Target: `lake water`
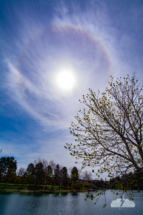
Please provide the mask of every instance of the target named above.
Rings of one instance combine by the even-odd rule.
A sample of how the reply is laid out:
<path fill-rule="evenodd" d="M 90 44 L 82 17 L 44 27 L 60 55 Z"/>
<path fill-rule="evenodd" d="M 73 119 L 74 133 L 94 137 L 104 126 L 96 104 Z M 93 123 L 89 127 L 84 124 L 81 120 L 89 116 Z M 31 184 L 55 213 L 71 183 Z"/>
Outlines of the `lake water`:
<path fill-rule="evenodd" d="M 9 193 L 0 193 L 0 215 L 47 215 L 45 214 L 52 215 L 78 215 L 88 215 L 92 214 L 103 215 L 143 215 L 143 191 L 140 193 L 135 193 L 133 203 L 135 203 L 135 207 L 131 207 L 125 208 L 121 207 L 120 209 L 111 207 L 111 202 L 116 199 L 120 197 L 120 195 L 115 195 L 110 191 L 106 191 L 106 200 L 107 206 L 103 209 L 104 200 L 104 196 L 101 196 L 97 204 L 98 205 L 94 205 L 94 200 L 87 199 L 89 200 L 85 201 L 84 199 L 86 195 L 85 193 L 81 193 L 73 194 L 71 193 L 55 195 L 56 194 L 31 194 Z M 128 199 L 127 193 L 125 194 L 123 199 Z"/>

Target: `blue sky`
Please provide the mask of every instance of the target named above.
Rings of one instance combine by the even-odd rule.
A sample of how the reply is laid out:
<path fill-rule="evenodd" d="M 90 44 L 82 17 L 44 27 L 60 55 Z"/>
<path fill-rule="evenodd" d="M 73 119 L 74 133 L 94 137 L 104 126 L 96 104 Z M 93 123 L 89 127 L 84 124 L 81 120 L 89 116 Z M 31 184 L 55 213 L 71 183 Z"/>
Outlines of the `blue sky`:
<path fill-rule="evenodd" d="M 96 91 L 104 91 L 107 86 L 111 75 L 116 78 L 122 76 L 131 75 L 135 72 L 137 78 L 142 85 L 143 79 L 143 27 L 143 1 L 131 0 L 103 0 L 98 1 L 84 0 L 80 1 L 74 0 L 41 0 L 0 0 L 0 40 L 1 56 L 0 60 L 1 82 L 0 105 L 1 113 L 1 135 L 0 148 L 2 148 L 1 156 L 14 156 L 18 162 L 18 167 L 27 167 L 28 164 L 38 158 L 52 160 L 64 166 L 70 167 L 74 165 L 75 160 L 63 146 L 67 143 L 74 143 L 74 137 L 69 133 L 69 128 L 72 121 L 76 121 L 74 117 L 80 109 L 85 108 L 79 101 L 83 95 L 88 93 L 88 87 Z M 67 80 L 64 81 L 63 75 L 68 74 Z"/>

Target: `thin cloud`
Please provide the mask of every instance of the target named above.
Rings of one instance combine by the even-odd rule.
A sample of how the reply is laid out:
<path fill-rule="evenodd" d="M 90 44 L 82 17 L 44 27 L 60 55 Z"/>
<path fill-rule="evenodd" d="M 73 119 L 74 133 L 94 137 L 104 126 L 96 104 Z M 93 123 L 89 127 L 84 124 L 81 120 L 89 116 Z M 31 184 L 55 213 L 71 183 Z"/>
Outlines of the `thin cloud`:
<path fill-rule="evenodd" d="M 22 157 L 20 146 L 23 147 L 23 155 L 28 162 L 35 158 L 48 156 L 51 160 L 60 159 L 63 163 L 67 160 L 72 163 L 74 159 L 68 157 L 68 152 L 63 156 L 65 143 L 75 141 L 66 134 L 64 139 L 59 133 L 59 130 L 67 132 L 69 126 L 71 121 L 75 121 L 74 117 L 83 106 L 78 100 L 82 99 L 82 95 L 88 93 L 88 87 L 96 91 L 104 91 L 112 74 L 115 78 L 136 72 L 137 77 L 142 82 L 143 78 L 142 73 L 142 54 L 140 38 L 142 22 L 140 18 L 142 14 L 143 7 L 130 6 L 130 10 L 126 11 L 124 9 L 116 16 L 115 11 L 117 10 L 116 5 L 112 6 L 103 1 L 88 1 L 82 5 L 76 1 L 69 2 L 63 1 L 59 1 L 49 8 L 45 3 L 38 3 L 34 2 L 14 5 L 9 12 L 7 16 L 8 24 L 3 26 L 2 33 L 3 39 L 1 43 L 3 55 L 2 68 L 3 73 L 2 78 L 2 91 L 4 92 L 2 108 L 3 116 L 10 120 L 14 120 L 18 127 L 14 127 L 15 136 L 12 136 L 13 141 L 3 139 L 3 147 L 6 149 L 5 154 L 20 154 Z M 70 68 L 73 72 L 76 78 L 76 82 L 74 90 L 70 92 L 64 92 L 59 89 L 55 82 L 55 77 L 62 68 Z M 51 140 L 49 136 L 51 131 L 56 140 Z M 22 135 L 23 139 L 17 138 L 18 140 L 14 143 L 19 134 Z M 28 142 L 21 144 L 24 139 Z M 30 137 L 26 139 L 29 131 Z M 48 146 L 54 145 L 53 149 Z M 25 127 L 21 125 L 25 122 Z M 35 149 L 32 148 L 35 143 Z M 10 110 L 8 114 L 6 110 Z M 30 139 L 33 144 L 31 146 Z M 8 134 L 9 130 L 4 135 Z"/>

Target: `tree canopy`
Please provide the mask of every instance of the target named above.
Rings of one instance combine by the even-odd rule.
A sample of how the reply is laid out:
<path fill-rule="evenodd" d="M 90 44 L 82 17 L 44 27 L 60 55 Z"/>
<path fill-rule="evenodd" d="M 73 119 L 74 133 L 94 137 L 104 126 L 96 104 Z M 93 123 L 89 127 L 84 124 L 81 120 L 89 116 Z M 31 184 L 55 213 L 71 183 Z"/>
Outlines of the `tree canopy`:
<path fill-rule="evenodd" d="M 15 175 L 16 173 L 17 165 L 17 161 L 13 158 L 15 157 L 1 157 L 0 160 L 0 182 L 3 178 L 11 180 L 11 177 Z"/>
<path fill-rule="evenodd" d="M 78 180 L 79 178 L 79 172 L 77 168 L 78 167 L 73 167 L 71 173 L 71 177 L 74 182 Z"/>
<path fill-rule="evenodd" d="M 0 160 L 0 169 L 4 176 L 8 171 L 9 170 L 11 169 L 13 173 L 15 173 L 17 168 L 17 161 L 13 158 L 15 157 L 1 157 Z"/>
<path fill-rule="evenodd" d="M 108 176 L 112 178 L 118 175 L 126 174 L 130 172 L 143 173 L 143 96 L 142 89 L 135 78 L 134 74 L 131 78 L 128 74 L 126 78 L 118 78 L 114 83 L 114 79 L 111 75 L 111 80 L 109 83 L 109 88 L 107 87 L 104 93 L 100 96 L 100 92 L 96 93 L 89 88 L 90 94 L 87 94 L 87 96 L 83 95 L 83 102 L 79 101 L 84 104 L 85 104 L 88 110 L 80 110 L 76 117 L 77 123 L 71 122 L 70 133 L 76 137 L 75 141 L 78 143 L 76 145 L 72 144 L 66 144 L 65 148 L 69 150 L 71 155 L 78 159 L 82 159 L 82 166 L 100 166 L 98 171 L 99 175 L 104 172 L 108 172 Z"/>

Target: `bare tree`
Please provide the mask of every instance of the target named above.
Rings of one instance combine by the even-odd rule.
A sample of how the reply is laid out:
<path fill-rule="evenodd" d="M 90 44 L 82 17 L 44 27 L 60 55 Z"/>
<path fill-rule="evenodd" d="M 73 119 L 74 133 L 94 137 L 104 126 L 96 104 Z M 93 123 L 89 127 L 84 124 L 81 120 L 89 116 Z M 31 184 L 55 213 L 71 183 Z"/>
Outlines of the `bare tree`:
<path fill-rule="evenodd" d="M 50 162 L 49 160 L 49 165 L 51 166 L 52 170 L 52 174 L 54 174 L 54 171 L 56 164 L 52 159 Z"/>
<path fill-rule="evenodd" d="M 44 170 L 48 167 L 48 161 L 45 159 L 43 159 L 42 162 Z"/>
<path fill-rule="evenodd" d="M 89 171 L 85 170 L 82 174 L 82 178 L 87 181 L 90 181 L 92 178 L 92 173 Z"/>
<path fill-rule="evenodd" d="M 71 177 L 72 173 L 72 168 L 74 167 L 69 167 L 68 170 L 69 177 Z"/>
<path fill-rule="evenodd" d="M 20 167 L 18 171 L 18 176 L 22 177 L 26 171 L 26 169 L 21 167 Z"/>

